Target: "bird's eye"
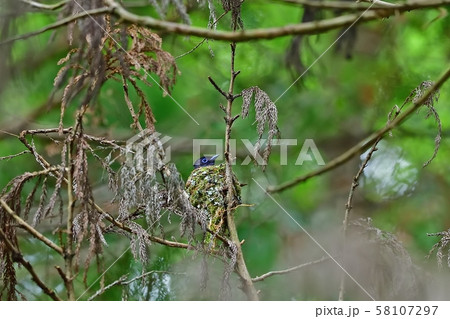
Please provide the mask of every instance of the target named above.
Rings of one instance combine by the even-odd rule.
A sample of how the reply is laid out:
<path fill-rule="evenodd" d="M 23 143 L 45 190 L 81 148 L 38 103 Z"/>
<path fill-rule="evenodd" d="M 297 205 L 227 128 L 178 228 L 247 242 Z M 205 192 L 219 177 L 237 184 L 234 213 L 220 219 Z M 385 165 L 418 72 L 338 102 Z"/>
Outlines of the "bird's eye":
<path fill-rule="evenodd" d="M 204 157 L 201 159 L 202 164 L 203 163 L 207 163 L 208 161 L 208 159 Z"/>

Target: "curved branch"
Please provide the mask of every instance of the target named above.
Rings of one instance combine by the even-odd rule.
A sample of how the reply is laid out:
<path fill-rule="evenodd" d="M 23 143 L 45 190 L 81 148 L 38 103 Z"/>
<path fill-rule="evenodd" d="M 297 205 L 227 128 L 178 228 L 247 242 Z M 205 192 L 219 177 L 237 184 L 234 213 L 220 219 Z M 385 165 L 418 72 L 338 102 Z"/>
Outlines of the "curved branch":
<path fill-rule="evenodd" d="M 263 281 L 265 279 L 271 276 L 278 275 L 286 274 L 297 270 L 302 268 L 320 263 L 324 262 L 325 261 L 330 260 L 330 257 L 326 256 L 323 257 L 317 260 L 298 265 L 284 270 L 272 271 L 269 272 L 260 276 L 253 278 L 252 279 L 253 282 Z"/>
<path fill-rule="evenodd" d="M 63 249 L 59 246 L 54 243 L 49 239 L 39 232 L 34 228 L 17 215 L 3 199 L 0 199 L 0 203 L 8 214 L 21 226 L 29 233 L 34 237 L 37 239 L 41 241 L 49 247 L 51 248 L 61 255 L 63 255 Z"/>
<path fill-rule="evenodd" d="M 270 28 L 261 29 L 245 30 L 236 32 L 218 31 L 203 28 L 193 27 L 182 24 L 158 20 L 147 16 L 139 16 L 128 11 L 121 6 L 114 0 L 104 0 L 110 6 L 113 14 L 125 21 L 177 34 L 196 36 L 211 39 L 235 42 L 241 42 L 258 39 L 272 39 L 284 36 L 302 34 L 318 34 L 326 31 L 351 25 L 358 19 L 362 22 L 375 20 L 389 17 L 401 12 L 424 8 L 435 8 L 443 5 L 450 4 L 450 0 L 418 0 L 399 5 L 395 7 L 372 10 L 363 14 L 354 14 L 341 16 L 324 20 Z"/>
<path fill-rule="evenodd" d="M 450 4 L 450 0 L 412 0 L 407 3 L 398 5 L 393 7 L 378 8 L 362 14 L 351 14 L 323 20 L 269 28 L 238 31 L 218 31 L 205 28 L 194 27 L 183 24 L 159 20 L 148 16 L 140 16 L 130 12 L 113 0 L 105 0 L 108 6 L 85 11 L 78 14 L 63 19 L 38 30 L 25 34 L 12 37 L 0 43 L 0 45 L 8 44 L 17 40 L 28 38 L 62 26 L 81 18 L 101 14 L 110 13 L 120 18 L 121 20 L 163 31 L 181 35 L 188 35 L 211 39 L 234 42 L 242 42 L 259 39 L 272 39 L 285 36 L 304 34 L 316 34 L 343 27 L 349 26 L 357 20 L 363 22 L 371 21 L 392 16 L 400 12 L 410 11 L 416 9 L 436 8 L 442 6 Z"/>
<path fill-rule="evenodd" d="M 51 10 L 55 10 L 60 8 L 67 4 L 68 2 L 68 0 L 64 0 L 54 4 L 45 4 L 30 0 L 20 0 L 20 1 L 29 5 L 32 7 L 39 9 Z"/>
<path fill-rule="evenodd" d="M 369 5 L 371 6 L 360 4 L 355 2 L 351 3 L 343 1 L 322 1 L 300 0 L 277 0 L 288 4 L 300 5 L 306 7 L 321 9 L 340 10 L 357 10 L 361 11 L 368 10 L 373 10 L 389 8 L 397 8 L 402 6 L 400 5 L 382 1 L 376 1 L 375 4 Z M 363 2 L 369 2 L 368 0 Z"/>
<path fill-rule="evenodd" d="M 403 113 L 394 120 L 384 127 L 358 143 L 354 146 L 319 169 L 289 181 L 276 186 L 269 186 L 266 192 L 271 193 L 280 192 L 299 184 L 313 177 L 320 175 L 337 167 L 345 163 L 353 157 L 365 150 L 375 142 L 378 138 L 382 137 L 391 130 L 398 126 L 420 107 L 430 96 L 433 92 L 437 90 L 447 81 L 450 76 L 450 68 L 448 68 L 429 90 L 419 99 L 414 103 L 412 107 Z"/>
<path fill-rule="evenodd" d="M 67 17 L 60 20 L 54 23 L 32 32 L 11 37 L 1 42 L 0 41 L 0 46 L 14 42 L 18 40 L 23 40 L 43 33 L 50 30 L 56 29 L 84 17 L 88 17 L 108 13 L 112 11 L 112 8 L 108 7 L 104 7 L 102 8 L 98 8 L 90 10 L 86 10 L 78 14 Z"/>
<path fill-rule="evenodd" d="M 135 281 L 145 277 L 154 273 L 174 274 L 177 275 L 186 275 L 186 273 L 176 273 L 168 271 L 161 271 L 153 270 L 133 278 L 127 281 L 127 275 L 123 275 L 118 279 L 105 287 L 100 289 L 90 297 L 86 301 L 91 301 L 97 297 L 102 294 L 107 290 L 115 286 L 121 285 L 122 286 L 128 285 Z"/>

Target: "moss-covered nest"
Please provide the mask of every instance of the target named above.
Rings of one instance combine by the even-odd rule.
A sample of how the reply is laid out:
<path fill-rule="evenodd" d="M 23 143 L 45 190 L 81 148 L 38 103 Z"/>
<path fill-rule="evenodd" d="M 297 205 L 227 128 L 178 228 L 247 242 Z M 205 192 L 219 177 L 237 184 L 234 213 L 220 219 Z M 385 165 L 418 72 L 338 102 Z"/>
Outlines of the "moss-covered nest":
<path fill-rule="evenodd" d="M 220 165 L 201 167 L 194 170 L 191 174 L 186 184 L 186 189 L 190 197 L 191 204 L 198 209 L 206 211 L 209 217 L 209 229 L 216 233 L 226 235 L 227 231 L 226 218 L 226 213 L 227 205 L 226 196 L 227 192 L 225 172 L 225 164 L 220 164 Z M 241 188 L 237 178 L 233 175 L 236 198 L 236 202 L 240 204 L 240 198 Z M 207 239 L 211 237 L 208 235 Z"/>

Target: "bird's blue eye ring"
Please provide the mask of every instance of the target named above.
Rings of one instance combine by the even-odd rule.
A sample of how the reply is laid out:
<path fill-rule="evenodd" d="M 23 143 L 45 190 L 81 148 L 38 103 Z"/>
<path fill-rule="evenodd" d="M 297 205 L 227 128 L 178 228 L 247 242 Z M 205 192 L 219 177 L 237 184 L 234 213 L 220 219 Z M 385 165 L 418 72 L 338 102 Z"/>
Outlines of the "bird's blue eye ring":
<path fill-rule="evenodd" d="M 203 163 L 207 163 L 208 161 L 208 159 L 204 157 L 201 159 L 202 164 Z"/>

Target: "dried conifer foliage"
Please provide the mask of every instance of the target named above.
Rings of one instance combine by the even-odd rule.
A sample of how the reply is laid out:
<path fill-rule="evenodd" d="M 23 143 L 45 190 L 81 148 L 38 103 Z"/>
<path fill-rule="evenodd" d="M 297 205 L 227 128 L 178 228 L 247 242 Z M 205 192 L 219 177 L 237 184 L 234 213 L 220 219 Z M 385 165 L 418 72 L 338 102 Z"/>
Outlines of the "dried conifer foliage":
<path fill-rule="evenodd" d="M 19 139 L 28 150 L 18 155 L 30 154 L 41 168 L 37 171 L 25 173 L 12 179 L 1 191 L 0 220 L 0 274 L 1 288 L 0 299 L 16 300 L 18 295 L 15 262 L 26 263 L 21 254 L 17 238 L 17 228 L 22 227 L 62 256 L 66 263 L 65 270 L 59 269 L 69 295 L 69 299 L 73 299 L 73 274 L 84 268 L 84 282 L 87 287 L 87 271 L 95 257 L 100 273 L 103 268 L 101 257 L 106 240 L 103 234 L 112 233 L 129 238 L 132 255 L 144 264 L 148 262 L 149 247 L 154 241 L 165 245 L 204 251 L 203 239 L 207 226 L 207 216 L 193 207 L 184 188 L 184 182 L 174 164 L 163 162 L 165 154 L 154 127 L 155 120 L 148 96 L 143 92 L 142 85 L 158 85 L 164 95 L 168 95 L 175 83 L 178 70 L 172 55 L 162 49 L 162 39 L 155 33 L 144 27 L 116 23 L 109 15 L 97 15 L 78 19 L 68 26 L 68 39 L 72 48 L 58 63 L 61 67 L 54 80 L 54 97 L 60 90 L 62 94 L 59 126 L 54 128 L 22 131 Z M 84 119 L 91 108 L 99 108 L 95 100 L 104 85 L 110 79 L 122 84 L 124 100 L 124 111 L 130 114 L 132 128 L 149 137 L 147 148 L 153 156 L 154 170 L 139 170 L 125 160 L 129 154 L 124 142 L 111 140 L 86 134 L 84 127 Z M 91 169 L 102 168 L 107 175 L 112 201 L 117 203 L 118 210 L 107 212 L 97 203 L 93 191 L 93 183 Z M 172 213 L 176 216 L 180 231 L 179 237 L 187 236 L 187 244 L 177 241 L 174 236 L 167 240 L 162 219 L 171 223 Z M 61 12 L 60 19 L 83 11 L 77 3 L 69 1 Z M 43 139 L 50 141 L 51 147 L 59 152 L 59 157 L 48 157 L 37 141 Z M 77 1 L 85 10 L 100 8 L 104 5 L 103 1 Z M 188 23 L 189 18 L 181 1 L 173 0 L 177 12 Z M 48 238 L 38 231 L 42 228 L 48 229 L 48 223 L 53 223 L 54 233 Z M 58 296 L 48 289 L 43 288 L 53 299 L 58 300 Z M 163 2 L 161 9 L 162 14 L 167 11 L 168 2 Z M 138 101 L 136 105 L 129 93 L 134 90 Z M 224 251 L 217 253 L 226 258 L 233 255 Z"/>
<path fill-rule="evenodd" d="M 248 115 L 250 106 L 253 98 L 254 98 L 254 103 L 256 116 L 258 139 L 255 148 L 255 152 L 258 152 L 261 146 L 263 135 L 267 126 L 267 143 L 263 153 L 263 159 L 264 163 L 263 168 L 264 170 L 271 152 L 272 145 L 274 137 L 279 137 L 279 130 L 277 126 L 278 116 L 277 108 L 274 102 L 271 101 L 267 93 L 258 87 L 251 87 L 242 91 L 243 104 L 241 114 L 242 118 L 246 118 Z"/>

